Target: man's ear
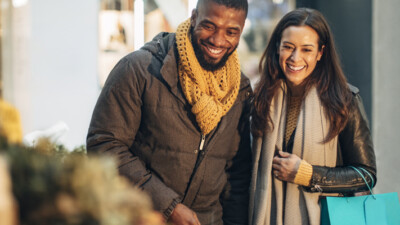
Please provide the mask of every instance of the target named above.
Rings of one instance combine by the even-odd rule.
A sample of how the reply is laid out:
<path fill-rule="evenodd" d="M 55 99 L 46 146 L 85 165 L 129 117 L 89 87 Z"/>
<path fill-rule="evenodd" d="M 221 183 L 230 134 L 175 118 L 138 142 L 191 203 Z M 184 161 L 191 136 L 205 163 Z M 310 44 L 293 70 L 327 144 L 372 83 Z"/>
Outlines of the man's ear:
<path fill-rule="evenodd" d="M 195 27 L 196 23 L 197 13 L 196 9 L 194 9 L 192 10 L 191 21 L 191 27 Z"/>

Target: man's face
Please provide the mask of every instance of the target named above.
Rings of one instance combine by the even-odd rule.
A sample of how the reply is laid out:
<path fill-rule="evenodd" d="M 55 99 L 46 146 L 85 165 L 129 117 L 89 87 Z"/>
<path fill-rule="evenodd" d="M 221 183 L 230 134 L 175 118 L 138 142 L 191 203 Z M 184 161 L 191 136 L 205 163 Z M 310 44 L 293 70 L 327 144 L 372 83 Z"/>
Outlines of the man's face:
<path fill-rule="evenodd" d="M 211 1 L 210 2 L 200 5 L 197 11 L 193 10 L 191 19 L 192 33 L 192 42 L 195 53 L 200 64 L 204 69 L 213 71 L 225 65 L 228 58 L 234 51 L 237 48 L 244 25 L 246 17 L 246 14 L 244 10 L 239 10 L 220 5 Z"/>

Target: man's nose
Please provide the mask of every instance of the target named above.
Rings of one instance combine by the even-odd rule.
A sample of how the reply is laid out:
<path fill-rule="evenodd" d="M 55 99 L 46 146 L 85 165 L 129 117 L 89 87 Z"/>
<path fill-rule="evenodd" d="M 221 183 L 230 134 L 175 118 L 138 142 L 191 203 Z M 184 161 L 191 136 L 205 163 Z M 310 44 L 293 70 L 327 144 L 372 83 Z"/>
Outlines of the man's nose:
<path fill-rule="evenodd" d="M 211 44 L 212 44 L 216 47 L 220 47 L 224 45 L 225 41 L 226 41 L 225 36 L 223 32 L 219 30 L 218 30 L 213 33 L 213 34 L 210 38 L 210 40 L 209 38 Z"/>

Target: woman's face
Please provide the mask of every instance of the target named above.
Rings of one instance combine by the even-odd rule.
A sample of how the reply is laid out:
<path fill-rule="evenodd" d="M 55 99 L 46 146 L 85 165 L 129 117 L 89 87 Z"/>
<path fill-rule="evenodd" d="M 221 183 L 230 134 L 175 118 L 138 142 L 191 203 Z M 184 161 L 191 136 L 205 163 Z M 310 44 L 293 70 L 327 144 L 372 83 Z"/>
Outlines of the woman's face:
<path fill-rule="evenodd" d="M 312 72 L 315 68 L 317 63 L 321 58 L 323 53 L 323 45 L 320 51 L 318 46 L 319 36 L 315 30 L 308 26 L 304 25 L 305 26 L 289 26 L 283 31 L 278 51 L 279 55 L 279 64 L 286 78 L 288 84 L 291 89 L 299 86 Z"/>

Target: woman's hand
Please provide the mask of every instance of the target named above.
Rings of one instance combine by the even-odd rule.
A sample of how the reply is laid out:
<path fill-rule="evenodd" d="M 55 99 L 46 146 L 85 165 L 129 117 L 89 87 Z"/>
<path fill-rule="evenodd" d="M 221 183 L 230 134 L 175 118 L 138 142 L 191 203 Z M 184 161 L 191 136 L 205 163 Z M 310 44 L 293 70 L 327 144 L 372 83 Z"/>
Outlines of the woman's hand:
<path fill-rule="evenodd" d="M 297 155 L 291 154 L 287 152 L 279 151 L 277 155 L 274 157 L 272 166 L 273 168 L 273 172 L 274 176 L 278 178 L 280 180 L 294 183 L 293 182 L 297 173 L 301 160 Z"/>

